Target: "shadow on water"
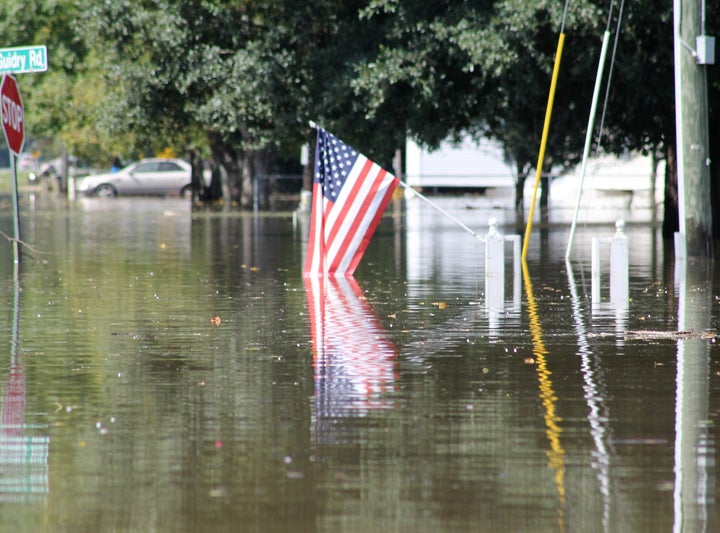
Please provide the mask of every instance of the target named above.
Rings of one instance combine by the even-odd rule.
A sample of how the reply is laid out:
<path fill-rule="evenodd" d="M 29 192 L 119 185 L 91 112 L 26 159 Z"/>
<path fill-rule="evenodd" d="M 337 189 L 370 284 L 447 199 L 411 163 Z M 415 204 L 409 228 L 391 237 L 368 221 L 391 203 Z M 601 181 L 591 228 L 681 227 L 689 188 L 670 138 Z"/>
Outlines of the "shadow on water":
<path fill-rule="evenodd" d="M 0 460 L 0 529 L 71 531 L 600 531 L 717 530 L 716 449 L 720 364 L 717 357 L 718 281 L 712 262 L 675 262 L 647 213 L 629 212 L 625 202 L 578 228 L 573 262 L 564 262 L 568 210 L 555 205 L 532 237 L 528 261 L 520 271 L 507 246 L 502 277 L 486 275 L 485 245 L 413 199 L 397 200 L 388 210 L 354 278 L 316 284 L 301 278 L 307 219 L 292 213 L 265 215 L 191 210 L 185 201 L 170 199 L 81 200 L 69 205 L 40 196 L 22 202 L 24 240 L 34 247 L 15 279 L 10 245 L 0 245 L 0 305 L 10 356 L 4 363 Z M 593 293 L 590 253 L 592 237 L 612 234 L 618 217 L 628 219 L 629 271 L 626 298 L 610 298 L 609 253 L 601 251 L 599 296 Z M 501 233 L 514 233 L 512 201 L 492 192 L 484 196 L 440 199 L 446 209 L 483 234 L 494 217 Z M 0 217 L 0 230 L 12 223 L 7 214 Z"/>

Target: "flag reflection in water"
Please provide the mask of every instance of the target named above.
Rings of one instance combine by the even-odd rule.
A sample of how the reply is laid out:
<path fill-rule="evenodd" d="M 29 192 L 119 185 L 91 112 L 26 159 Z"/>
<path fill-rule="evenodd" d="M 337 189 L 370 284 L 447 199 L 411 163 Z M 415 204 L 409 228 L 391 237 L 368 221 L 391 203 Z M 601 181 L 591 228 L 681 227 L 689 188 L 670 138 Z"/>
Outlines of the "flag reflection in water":
<path fill-rule="evenodd" d="M 333 434 L 333 426 L 343 418 L 362 416 L 372 409 L 392 407 L 392 397 L 397 369 L 397 352 L 379 323 L 356 281 L 351 277 L 306 277 L 305 281 L 311 325 L 315 384 L 315 426 L 321 440 L 332 439 L 331 435 L 320 436 L 326 430 Z"/>

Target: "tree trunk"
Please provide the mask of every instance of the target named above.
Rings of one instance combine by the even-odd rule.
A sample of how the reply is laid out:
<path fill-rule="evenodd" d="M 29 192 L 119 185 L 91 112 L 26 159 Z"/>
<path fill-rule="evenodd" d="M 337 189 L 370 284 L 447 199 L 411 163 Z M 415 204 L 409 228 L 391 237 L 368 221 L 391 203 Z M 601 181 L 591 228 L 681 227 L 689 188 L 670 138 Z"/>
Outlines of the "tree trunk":
<path fill-rule="evenodd" d="M 710 168 L 711 201 L 712 203 L 712 226 L 713 230 L 712 235 L 714 239 L 720 238 L 720 200 L 720 109 L 712 109 L 709 120 L 710 158 L 711 163 Z"/>
<path fill-rule="evenodd" d="M 541 182 L 540 199 L 540 203 L 541 213 L 543 217 L 547 216 L 548 212 L 549 199 L 550 191 L 550 183 L 549 170 L 547 175 L 545 172 L 541 177 L 540 184 Z"/>
<path fill-rule="evenodd" d="M 269 173 L 269 156 L 268 151 L 249 151 L 245 152 L 242 162 L 243 174 L 245 178 L 242 185 L 241 201 L 240 201 L 242 208 L 266 210 L 270 208 L 270 180 L 268 179 Z"/>
<path fill-rule="evenodd" d="M 206 192 L 205 197 L 205 201 L 215 201 L 219 200 L 223 197 L 222 182 L 222 173 L 220 167 L 213 162 L 211 165 L 211 180 L 210 185 Z"/>
<path fill-rule="evenodd" d="M 515 195 L 514 202 L 516 217 L 522 217 L 524 208 L 524 191 L 527 174 L 525 171 L 525 166 L 518 163 L 516 165 L 516 171 L 517 179 L 515 185 Z"/>
<path fill-rule="evenodd" d="M 270 203 L 270 188 L 268 154 L 266 151 L 245 151 L 243 155 L 242 161 L 240 162 L 244 178 L 242 184 L 241 190 L 240 205 L 246 209 L 256 209 L 265 210 L 269 209 Z"/>
<path fill-rule="evenodd" d="M 221 139 L 219 135 L 215 134 L 209 134 L 210 146 L 214 161 L 223 168 L 227 176 L 230 201 L 236 203 L 240 203 L 243 181 L 242 152 L 236 149 L 232 146 Z"/>
<path fill-rule="evenodd" d="M 674 233 L 679 231 L 679 209 L 678 204 L 679 198 L 678 193 L 677 170 L 677 164 L 674 140 L 672 142 L 668 142 L 665 149 L 666 161 L 666 169 L 664 195 L 664 214 L 662 230 L 662 234 L 664 238 L 669 239 L 673 238 Z"/>
<path fill-rule="evenodd" d="M 203 170 L 202 159 L 199 150 L 193 147 L 190 151 L 189 156 L 191 168 L 191 202 L 194 204 L 200 200 L 204 200 L 204 192 L 205 186 L 203 178 Z"/>

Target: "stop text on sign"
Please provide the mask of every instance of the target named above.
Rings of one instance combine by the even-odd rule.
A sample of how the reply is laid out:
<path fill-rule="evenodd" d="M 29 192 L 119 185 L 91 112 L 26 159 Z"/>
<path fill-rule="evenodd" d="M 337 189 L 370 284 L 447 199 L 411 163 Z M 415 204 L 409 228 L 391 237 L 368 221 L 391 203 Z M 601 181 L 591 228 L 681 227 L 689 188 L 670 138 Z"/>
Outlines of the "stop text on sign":
<path fill-rule="evenodd" d="M 8 126 L 18 132 L 23 131 L 23 118 L 24 112 L 23 108 L 7 96 L 3 94 L 1 100 L 1 105 L 2 107 L 1 112 L 3 124 Z"/>
<path fill-rule="evenodd" d="M 16 80 L 11 75 L 5 75 L 0 84 L 0 114 L 2 118 L 2 126 L 9 150 L 16 155 L 20 155 L 24 142 L 24 109 L 18 86 Z"/>

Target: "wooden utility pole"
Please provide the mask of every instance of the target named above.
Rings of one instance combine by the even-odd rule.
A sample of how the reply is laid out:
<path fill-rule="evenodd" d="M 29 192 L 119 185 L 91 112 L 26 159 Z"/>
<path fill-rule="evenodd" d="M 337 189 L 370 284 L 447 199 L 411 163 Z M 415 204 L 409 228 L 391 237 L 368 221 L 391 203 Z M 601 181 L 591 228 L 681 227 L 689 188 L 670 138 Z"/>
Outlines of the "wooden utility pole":
<path fill-rule="evenodd" d="M 714 61 L 714 40 L 704 37 L 704 2 L 700 0 L 674 0 L 674 34 L 676 126 L 679 220 L 680 237 L 685 246 L 687 256 L 712 257 L 712 208 L 711 204 L 707 84 L 706 67 Z M 707 46 L 712 42 L 712 49 L 708 51 Z"/>

